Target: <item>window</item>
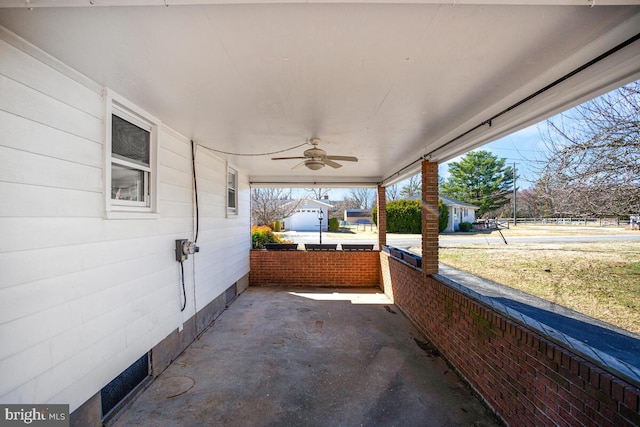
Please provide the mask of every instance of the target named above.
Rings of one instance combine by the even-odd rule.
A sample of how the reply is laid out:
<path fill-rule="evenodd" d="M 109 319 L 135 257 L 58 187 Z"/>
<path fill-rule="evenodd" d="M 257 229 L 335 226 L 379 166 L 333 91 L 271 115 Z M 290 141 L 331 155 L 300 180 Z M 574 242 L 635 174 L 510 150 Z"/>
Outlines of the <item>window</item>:
<path fill-rule="evenodd" d="M 149 126 L 140 127 L 133 123 L 131 119 L 121 112 L 114 109 L 112 116 L 111 193 L 112 204 L 129 206 L 150 207 L 150 142 L 151 130 Z"/>
<path fill-rule="evenodd" d="M 156 212 L 157 177 L 156 168 L 157 130 L 159 126 L 159 121 L 110 91 L 107 91 L 106 142 L 105 182 L 107 187 L 106 192 L 106 209 L 108 217 L 114 212 L 147 213 Z"/>
<path fill-rule="evenodd" d="M 227 172 L 227 214 L 237 215 L 237 174 L 235 170 L 229 168 Z"/>

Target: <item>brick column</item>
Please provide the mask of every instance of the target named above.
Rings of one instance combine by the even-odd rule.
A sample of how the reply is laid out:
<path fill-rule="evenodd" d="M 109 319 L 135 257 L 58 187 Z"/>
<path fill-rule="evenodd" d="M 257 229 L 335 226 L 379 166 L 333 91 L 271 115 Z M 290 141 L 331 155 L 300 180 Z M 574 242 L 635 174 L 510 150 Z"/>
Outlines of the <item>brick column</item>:
<path fill-rule="evenodd" d="M 386 245 L 386 187 L 378 185 L 377 190 L 377 200 L 378 216 L 377 220 L 378 234 L 378 244 L 380 251 L 383 245 Z"/>
<path fill-rule="evenodd" d="M 422 162 L 422 259 L 422 269 L 424 277 L 438 273 L 438 164 L 430 162 L 426 160 Z"/>

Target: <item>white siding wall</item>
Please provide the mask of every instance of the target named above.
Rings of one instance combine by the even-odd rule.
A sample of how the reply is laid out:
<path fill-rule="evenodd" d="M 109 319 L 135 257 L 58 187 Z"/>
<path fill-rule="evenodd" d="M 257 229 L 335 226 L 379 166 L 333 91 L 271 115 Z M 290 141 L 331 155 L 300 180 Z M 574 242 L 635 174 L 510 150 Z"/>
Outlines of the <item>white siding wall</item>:
<path fill-rule="evenodd" d="M 159 219 L 127 220 L 104 219 L 103 148 L 103 97 L 98 87 L 80 84 L 81 76 L 71 79 L 72 73 L 62 73 L 0 39 L 0 403 L 70 403 L 72 411 L 194 314 L 194 301 L 199 310 L 249 271 L 249 185 L 246 175 L 239 174 L 239 217 L 225 219 L 226 170 L 224 162 L 202 150 L 196 152 L 200 203 L 200 252 L 185 262 L 188 305 L 181 314 L 180 268 L 174 257 L 174 239 L 193 238 L 194 223 L 192 198 L 191 151 L 189 140 L 165 128 L 159 133 Z"/>
<path fill-rule="evenodd" d="M 472 223 L 475 222 L 475 210 L 470 208 L 463 208 L 463 217 L 462 221 L 464 222 L 468 222 Z"/>

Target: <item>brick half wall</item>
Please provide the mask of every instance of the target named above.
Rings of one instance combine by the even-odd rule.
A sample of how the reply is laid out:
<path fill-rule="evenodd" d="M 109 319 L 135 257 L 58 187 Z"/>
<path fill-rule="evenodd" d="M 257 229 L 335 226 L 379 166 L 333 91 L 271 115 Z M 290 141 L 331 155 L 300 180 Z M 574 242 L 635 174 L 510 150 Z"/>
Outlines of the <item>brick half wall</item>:
<path fill-rule="evenodd" d="M 250 263 L 249 286 L 268 286 L 272 285 L 287 286 L 322 286 L 329 287 L 333 286 L 346 287 L 380 287 L 380 260 L 379 251 L 281 251 L 252 250 L 250 256 Z"/>
<path fill-rule="evenodd" d="M 640 390 L 634 386 L 546 338 L 541 334 L 511 320 L 500 312 L 481 303 L 431 276 L 423 277 L 420 272 L 381 252 L 381 279 L 385 293 L 393 298 L 395 304 L 432 342 L 446 358 L 508 425 L 565 426 L 640 426 Z"/>

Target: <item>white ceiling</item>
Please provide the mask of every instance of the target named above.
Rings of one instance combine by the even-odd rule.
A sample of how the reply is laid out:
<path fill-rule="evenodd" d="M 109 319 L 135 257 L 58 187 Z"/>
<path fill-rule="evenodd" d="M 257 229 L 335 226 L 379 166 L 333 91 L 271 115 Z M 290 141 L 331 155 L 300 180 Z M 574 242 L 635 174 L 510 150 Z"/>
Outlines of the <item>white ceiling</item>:
<path fill-rule="evenodd" d="M 444 161 L 640 77 L 640 40 L 631 43 L 512 110 L 513 105 L 640 33 L 640 7 L 635 2 L 589 1 L 565 1 L 563 6 L 519 1 L 420 1 L 406 2 L 364 1 L 286 2 L 256 1 L 248 2 L 169 0 L 126 1 L 74 0 L 7 0 L 0 4 L 0 24 L 105 87 L 110 88 L 160 118 L 167 126 L 209 148 L 236 153 L 269 153 L 298 145 L 311 137 L 319 137 L 328 154 L 359 156 L 359 163 L 346 163 L 339 169 L 291 169 L 298 161 L 272 161 L 269 156 L 221 156 L 249 174 L 253 182 L 364 184 L 391 181 L 416 170 L 420 156 L 429 155 L 432 161 Z M 278 154 L 282 156 L 299 156 L 308 146 Z M 108 4 L 148 4 L 147 6 L 99 7 Z M 613 3 L 635 3 L 631 6 L 604 5 Z"/>

